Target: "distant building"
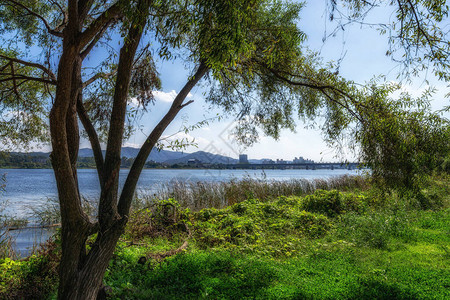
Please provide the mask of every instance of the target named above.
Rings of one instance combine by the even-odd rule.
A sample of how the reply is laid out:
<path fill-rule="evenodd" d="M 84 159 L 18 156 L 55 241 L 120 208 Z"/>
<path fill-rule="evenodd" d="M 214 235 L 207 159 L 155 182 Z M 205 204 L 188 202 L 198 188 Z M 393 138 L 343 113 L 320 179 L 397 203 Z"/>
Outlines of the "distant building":
<path fill-rule="evenodd" d="M 305 163 L 305 161 L 303 157 L 298 157 L 300 158 L 295 157 L 293 161 L 293 163 Z"/>
<path fill-rule="evenodd" d="M 287 161 L 285 161 L 282 159 L 277 159 L 276 162 L 278 164 L 287 164 Z"/>
<path fill-rule="evenodd" d="M 264 159 L 263 161 L 262 159 L 262 164 L 274 164 L 275 162 L 271 159 Z"/>
<path fill-rule="evenodd" d="M 314 161 L 309 159 L 304 159 L 304 158 L 300 156 L 299 158 L 295 157 L 293 161 L 294 164 L 312 163 L 314 163 Z"/>
<path fill-rule="evenodd" d="M 248 161 L 248 155 L 246 154 L 240 154 L 239 157 L 239 164 L 246 164 L 250 163 Z"/>

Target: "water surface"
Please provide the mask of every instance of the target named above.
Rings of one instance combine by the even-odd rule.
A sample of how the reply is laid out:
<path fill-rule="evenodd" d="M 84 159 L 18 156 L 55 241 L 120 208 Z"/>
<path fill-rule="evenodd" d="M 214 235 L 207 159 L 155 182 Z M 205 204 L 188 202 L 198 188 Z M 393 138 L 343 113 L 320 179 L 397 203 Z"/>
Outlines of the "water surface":
<path fill-rule="evenodd" d="M 217 182 L 235 179 L 239 180 L 247 177 L 254 178 L 265 178 L 269 180 L 309 179 L 324 178 L 328 178 L 347 174 L 356 175 L 359 171 L 342 169 L 329 170 L 325 169 L 313 170 L 235 170 L 193 169 L 144 169 L 137 185 L 137 190 L 147 190 L 151 191 L 156 189 L 163 184 L 169 183 L 172 181 L 180 181 L 189 180 L 194 182 L 198 181 Z M 56 183 L 52 169 L 0 169 L 0 174 L 6 174 L 6 191 L 0 195 L 0 201 L 7 201 L 7 205 L 5 213 L 19 217 L 28 217 L 32 207 L 45 204 L 48 198 L 56 198 L 57 194 Z M 82 195 L 88 198 L 94 199 L 99 197 L 100 191 L 96 170 L 90 169 L 80 169 L 78 173 L 80 189 Z M 120 185 L 122 186 L 129 171 L 127 168 L 120 171 L 119 177 Z"/>
<path fill-rule="evenodd" d="M 226 170 L 204 169 L 144 169 L 138 182 L 137 189 L 141 191 L 153 191 L 157 189 L 163 184 L 169 184 L 173 181 L 198 181 L 217 182 L 242 179 L 246 178 L 274 180 L 306 179 L 311 180 L 320 178 L 324 179 L 337 176 L 361 174 L 356 170 L 337 169 L 333 170 L 324 169 L 312 170 L 289 169 L 285 170 Z M 53 170 L 49 169 L 0 169 L 0 175 L 6 174 L 6 189 L 0 196 L 0 205 L 4 207 L 4 211 L 0 213 L 22 218 L 29 218 L 32 208 L 47 204 L 48 198 L 57 198 L 57 190 Z M 18 231 L 12 231 L 11 235 L 15 238 L 15 249 L 23 256 L 27 256 L 32 248 L 44 241 L 52 234 L 53 230 L 22 229 Z M 83 169 L 78 171 L 80 190 L 83 196 L 92 199 L 99 198 L 100 190 L 96 170 L 90 169 Z M 129 171 L 128 169 L 122 169 L 119 174 L 119 181 L 122 186 Z"/>

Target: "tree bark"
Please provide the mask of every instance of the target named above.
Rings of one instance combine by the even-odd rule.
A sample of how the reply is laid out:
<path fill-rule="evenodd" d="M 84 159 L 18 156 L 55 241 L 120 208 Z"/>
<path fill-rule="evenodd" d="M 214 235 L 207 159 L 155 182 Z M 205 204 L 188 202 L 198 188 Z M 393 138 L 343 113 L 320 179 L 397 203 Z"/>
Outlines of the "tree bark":
<path fill-rule="evenodd" d="M 83 110 L 81 96 L 82 91 L 81 70 L 82 59 L 81 54 L 85 42 L 79 33 L 81 27 L 70 23 L 71 18 L 80 23 L 82 19 L 78 14 L 78 7 L 69 1 L 69 23 L 64 32 L 63 51 L 58 69 L 58 81 L 55 99 L 50 118 L 51 135 L 53 148 L 52 161 L 58 188 L 62 221 L 62 256 L 60 266 L 60 283 L 58 291 L 58 299 L 76 299 L 83 300 L 96 299 L 106 270 L 118 240 L 124 230 L 126 219 L 120 217 L 117 212 L 118 179 L 120 164 L 120 155 L 123 136 L 127 101 L 133 61 L 148 15 L 149 1 L 143 0 L 138 3 L 136 19 L 132 22 L 119 58 L 118 73 L 113 100 L 113 107 L 107 149 L 104 164 L 99 157 L 101 153 L 96 135 L 91 132 L 90 136 L 95 145 L 97 165 L 101 184 L 101 193 L 99 205 L 99 226 L 92 224 L 87 216 L 82 210 L 77 181 L 76 166 L 79 144 L 79 137 L 77 113 L 77 103 L 80 118 L 88 131 L 93 129 Z M 97 237 L 88 254 L 86 250 L 86 239 L 96 231 Z"/>

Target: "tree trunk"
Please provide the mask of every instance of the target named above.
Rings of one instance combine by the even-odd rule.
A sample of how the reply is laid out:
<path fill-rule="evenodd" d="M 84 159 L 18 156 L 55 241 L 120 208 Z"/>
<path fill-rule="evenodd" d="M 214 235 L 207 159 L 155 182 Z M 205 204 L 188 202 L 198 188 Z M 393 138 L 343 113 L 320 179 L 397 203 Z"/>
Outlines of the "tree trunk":
<path fill-rule="evenodd" d="M 129 85 L 134 57 L 147 20 L 149 4 L 148 0 L 140 0 L 137 9 L 139 15 L 130 27 L 127 37 L 120 53 L 111 120 L 106 155 L 104 164 L 98 157 L 97 167 L 102 167 L 99 177 L 101 184 L 101 194 L 99 203 L 98 224 L 92 224 L 87 216 L 82 210 L 77 180 L 76 163 L 78 153 L 79 141 L 77 110 L 77 101 L 79 106 L 79 112 L 83 114 L 81 99 L 82 88 L 81 79 L 81 69 L 82 59 L 80 42 L 78 38 L 80 27 L 70 23 L 64 35 L 63 51 L 58 68 L 58 82 L 55 98 L 50 117 L 50 124 L 53 150 L 52 155 L 52 163 L 58 188 L 62 223 L 61 239 L 62 243 L 62 256 L 60 264 L 60 280 L 58 292 L 58 299 L 70 299 L 87 300 L 96 299 L 107 267 L 115 249 L 118 240 L 124 230 L 127 219 L 117 214 L 118 180 L 120 165 L 120 156 Z M 98 234 L 95 242 L 87 254 L 86 239 L 94 233 Z M 77 6 L 69 5 L 69 15 L 78 16 Z M 88 119 L 81 118 L 88 130 L 93 130 L 88 125 Z M 90 135 L 92 141 L 96 140 L 95 135 Z M 79 25 L 80 20 L 75 18 Z"/>
<path fill-rule="evenodd" d="M 80 260 L 80 267 L 71 274 L 72 275 L 66 286 L 60 286 L 58 297 L 58 299 L 66 299 L 89 300 L 96 299 L 103 280 L 104 274 L 115 249 L 117 242 L 123 231 L 125 223 L 123 222 L 119 222 L 107 232 L 99 233 L 99 237 L 92 247 L 87 256 Z M 83 247 L 85 241 L 83 239 Z"/>

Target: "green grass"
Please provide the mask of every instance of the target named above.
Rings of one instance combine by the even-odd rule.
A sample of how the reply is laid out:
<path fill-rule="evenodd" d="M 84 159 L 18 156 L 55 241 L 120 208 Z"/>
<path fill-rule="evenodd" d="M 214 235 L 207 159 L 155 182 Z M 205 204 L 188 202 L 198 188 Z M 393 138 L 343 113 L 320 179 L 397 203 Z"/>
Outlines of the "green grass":
<path fill-rule="evenodd" d="M 426 187 L 421 196 L 413 197 L 384 194 L 375 189 L 318 190 L 308 195 L 292 195 L 258 199 L 247 196 L 224 208 L 207 208 L 197 211 L 184 208 L 173 199 L 164 200 L 137 211 L 130 219 L 126 233 L 118 245 L 106 273 L 104 284 L 111 287 L 110 299 L 450 299 L 450 179 L 443 177 Z M 0 298 L 10 295 L 19 295 L 32 287 L 35 294 L 46 295 L 55 291 L 54 260 L 47 259 L 53 253 L 48 251 L 24 263 L 0 260 L 0 282 L 7 283 L 0 286 Z M 43 283 L 34 286 L 30 284 L 42 270 L 49 270 L 49 275 Z M 181 246 L 189 238 L 189 246 L 164 259 L 165 253 Z"/>
<path fill-rule="evenodd" d="M 301 197 L 293 196 L 261 201 L 256 199 L 249 199 L 223 209 L 206 209 L 189 215 L 188 221 L 194 233 L 189 247 L 182 253 L 162 261 L 150 259 L 143 265 L 136 263 L 141 256 L 149 256 L 149 252 L 140 252 L 143 248 L 119 248 L 116 259 L 111 263 L 106 281 L 113 289 L 112 299 L 450 299 L 450 211 L 445 201 L 433 210 L 422 210 L 414 199 L 401 199 L 393 194 L 388 202 L 381 202 L 368 192 L 340 193 L 333 191 L 318 191 L 311 196 Z M 181 231 L 179 237 L 172 231 L 169 237 L 160 236 L 152 238 L 160 245 L 171 243 L 173 248 L 180 244 L 186 234 Z M 167 250 L 160 247 L 155 251 Z M 131 259 L 118 259 L 125 256 Z"/>
<path fill-rule="evenodd" d="M 139 266 L 134 278 L 130 276 L 126 282 L 122 281 L 120 285 L 115 291 L 117 297 L 135 299 L 200 299 L 204 298 L 217 299 L 449 299 L 450 271 L 444 267 L 445 263 L 439 253 L 432 257 L 439 259 L 431 263 L 418 262 L 430 254 L 426 252 L 419 254 L 407 251 L 385 253 L 378 251 L 361 251 L 348 249 L 343 251 L 317 251 L 314 255 L 302 256 L 281 260 L 237 254 L 227 251 L 205 251 L 186 253 L 167 260 L 153 269 L 143 266 Z M 110 275 L 108 284 L 118 284 Z M 117 274 L 117 278 L 124 278 Z M 439 262 L 443 263 L 438 268 Z"/>

